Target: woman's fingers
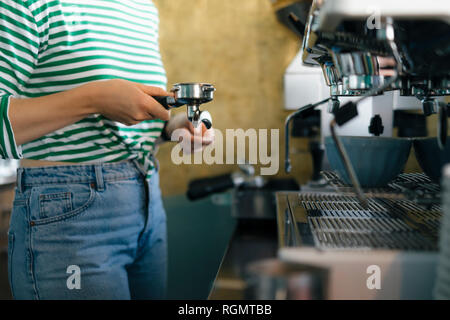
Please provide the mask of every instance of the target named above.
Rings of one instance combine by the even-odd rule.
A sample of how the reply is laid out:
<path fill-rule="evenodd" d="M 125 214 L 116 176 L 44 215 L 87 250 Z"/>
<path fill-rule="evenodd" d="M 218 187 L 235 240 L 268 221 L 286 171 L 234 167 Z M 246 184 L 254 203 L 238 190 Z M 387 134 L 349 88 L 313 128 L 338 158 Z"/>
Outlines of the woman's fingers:
<path fill-rule="evenodd" d="M 179 138 L 179 142 L 185 154 L 189 154 L 199 152 L 206 146 L 207 146 L 214 142 L 214 129 L 207 130 L 203 136 L 197 131 L 197 134 L 193 134 L 190 130 L 186 128 L 178 129 L 177 135 Z"/>
<path fill-rule="evenodd" d="M 161 88 L 152 86 L 149 86 L 141 84 L 137 84 L 140 89 L 145 93 L 148 95 L 153 96 L 173 96 L 173 93 L 169 92 Z"/>
<path fill-rule="evenodd" d="M 193 144 L 204 146 L 210 145 L 214 140 L 210 138 L 205 138 L 205 136 L 203 136 L 191 135 L 190 141 L 192 145 Z"/>
<path fill-rule="evenodd" d="M 205 131 L 203 135 L 203 143 L 206 145 L 208 145 L 214 142 L 215 138 L 215 132 L 213 128 L 210 129 Z"/>
<path fill-rule="evenodd" d="M 145 96 L 143 97 L 144 101 L 144 107 L 147 113 L 151 115 L 154 119 L 160 119 L 166 121 L 170 120 L 170 111 L 166 109 L 150 96 Z"/>
<path fill-rule="evenodd" d="M 199 127 L 195 128 L 193 128 L 192 135 L 192 142 L 195 142 L 200 143 L 203 145 L 207 145 L 211 144 L 214 140 L 214 131 L 212 128 L 208 130 L 205 125 L 202 122 Z"/>

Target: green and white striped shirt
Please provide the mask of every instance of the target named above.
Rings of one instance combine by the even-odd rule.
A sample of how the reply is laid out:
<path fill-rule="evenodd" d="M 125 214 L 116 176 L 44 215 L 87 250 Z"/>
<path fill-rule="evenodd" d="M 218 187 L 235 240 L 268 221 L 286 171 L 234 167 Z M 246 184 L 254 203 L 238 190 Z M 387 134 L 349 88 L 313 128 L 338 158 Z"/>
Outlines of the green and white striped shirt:
<path fill-rule="evenodd" d="M 8 116 L 9 101 L 11 97 L 28 98 L 43 96 L 71 89 L 92 81 L 118 78 L 154 86 L 165 88 L 167 81 L 159 50 L 158 39 L 158 12 L 151 0 L 0 0 L 0 153 L 2 158 L 17 159 L 24 158 L 28 159 L 80 163 L 111 162 L 138 158 L 150 175 L 154 167 L 152 156 L 157 138 L 161 135 L 163 121 L 146 121 L 137 125 L 130 127 L 109 120 L 99 115 L 91 116 L 69 126 L 22 146 L 17 146 Z"/>

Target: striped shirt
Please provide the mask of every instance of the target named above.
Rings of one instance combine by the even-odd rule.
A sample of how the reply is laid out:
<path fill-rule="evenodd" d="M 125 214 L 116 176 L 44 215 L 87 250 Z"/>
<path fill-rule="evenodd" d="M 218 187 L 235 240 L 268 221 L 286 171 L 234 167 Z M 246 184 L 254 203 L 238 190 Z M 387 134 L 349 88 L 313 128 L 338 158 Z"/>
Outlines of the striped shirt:
<path fill-rule="evenodd" d="M 138 158 L 150 175 L 154 168 L 153 156 L 156 140 L 160 135 L 165 122 L 157 120 L 146 121 L 131 127 L 109 120 L 100 115 L 94 115 L 22 146 L 16 145 L 8 114 L 10 98 L 34 98 L 68 90 L 93 81 L 118 78 L 164 88 L 167 82 L 165 71 L 161 59 L 158 42 L 158 12 L 151 0 L 0 0 L 0 156 L 7 159 L 25 159 L 81 163 L 114 162 Z"/>

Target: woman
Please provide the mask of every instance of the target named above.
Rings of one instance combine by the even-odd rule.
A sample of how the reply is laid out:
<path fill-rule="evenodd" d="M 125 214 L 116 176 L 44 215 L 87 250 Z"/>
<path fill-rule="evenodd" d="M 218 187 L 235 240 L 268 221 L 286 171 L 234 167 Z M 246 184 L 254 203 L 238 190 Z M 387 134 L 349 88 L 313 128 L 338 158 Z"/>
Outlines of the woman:
<path fill-rule="evenodd" d="M 166 96 L 166 77 L 158 47 L 158 13 L 151 0 L 1 0 L 0 7 L 0 150 L 2 158 L 38 160 L 29 167 L 19 169 L 16 192 L 8 237 L 9 275 L 13 295 L 17 299 L 154 299 L 164 298 L 167 260 L 166 245 L 166 221 L 159 188 L 157 164 L 153 157 L 162 135 L 168 138 L 175 129 L 194 130 L 183 114 L 170 119 L 169 113 L 151 97 Z M 211 136 L 207 132 L 202 140 L 203 145 L 211 143 Z M 202 138 L 192 136 L 192 141 Z"/>

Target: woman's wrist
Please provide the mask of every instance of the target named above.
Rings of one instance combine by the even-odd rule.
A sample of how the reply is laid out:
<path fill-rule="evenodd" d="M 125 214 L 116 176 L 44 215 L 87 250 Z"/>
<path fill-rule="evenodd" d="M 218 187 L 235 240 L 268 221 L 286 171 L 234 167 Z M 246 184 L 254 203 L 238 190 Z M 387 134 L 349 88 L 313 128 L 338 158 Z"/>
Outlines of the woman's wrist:
<path fill-rule="evenodd" d="M 81 111 L 85 116 L 89 116 L 95 114 L 101 114 L 102 110 L 101 106 L 104 99 L 101 97 L 102 93 L 99 89 L 95 82 L 93 82 L 76 88 L 74 94 L 76 95 L 75 99 L 79 102 L 79 106 Z"/>

